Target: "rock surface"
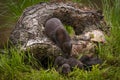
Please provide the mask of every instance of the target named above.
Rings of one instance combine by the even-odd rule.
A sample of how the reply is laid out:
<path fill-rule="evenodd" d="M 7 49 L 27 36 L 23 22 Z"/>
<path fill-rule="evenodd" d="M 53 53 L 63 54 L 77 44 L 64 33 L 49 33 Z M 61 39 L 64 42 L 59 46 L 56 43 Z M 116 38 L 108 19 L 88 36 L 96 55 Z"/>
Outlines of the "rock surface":
<path fill-rule="evenodd" d="M 99 26 L 104 23 L 103 22 L 102 18 L 103 18 L 102 14 L 98 11 L 95 10 L 85 9 L 81 6 L 81 7 L 76 5 L 78 4 L 74 3 L 64 3 L 60 2 L 62 3 L 40 3 L 36 5 L 26 8 L 20 18 L 16 24 L 14 29 L 11 34 L 10 39 L 11 43 L 16 46 L 22 50 L 26 50 L 29 49 L 30 51 L 31 52 L 36 55 L 36 57 L 40 59 L 44 56 L 53 57 L 55 57 L 61 54 L 62 53 L 61 49 L 54 44 L 44 33 L 44 25 L 47 20 L 54 17 L 59 18 L 62 22 L 63 24 L 72 26 L 75 32 L 74 38 L 75 37 L 76 37 L 84 34 L 88 32 L 88 31 L 97 30 L 97 29 L 101 31 L 103 26 Z M 83 49 L 85 53 L 87 51 L 82 48 L 87 48 L 85 47 L 81 47 L 80 48 L 81 44 L 86 44 L 84 45 L 88 46 L 89 41 L 78 39 L 73 38 L 73 45 L 77 45 L 80 47 L 77 47 L 75 46 L 73 53 L 76 49 L 81 49 L 77 51 L 78 54 L 82 52 Z M 75 53 L 76 55 L 76 52 Z"/>

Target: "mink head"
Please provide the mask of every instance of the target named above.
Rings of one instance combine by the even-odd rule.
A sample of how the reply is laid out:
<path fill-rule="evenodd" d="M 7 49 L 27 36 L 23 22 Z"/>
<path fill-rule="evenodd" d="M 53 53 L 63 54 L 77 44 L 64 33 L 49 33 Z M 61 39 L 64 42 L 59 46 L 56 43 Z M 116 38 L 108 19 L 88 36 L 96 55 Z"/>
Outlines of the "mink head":
<path fill-rule="evenodd" d="M 96 57 L 91 58 L 89 61 L 86 61 L 86 65 L 89 66 L 95 65 L 98 64 L 102 64 L 102 60 Z"/>
<path fill-rule="evenodd" d="M 55 60 L 54 65 L 60 67 L 58 66 L 62 66 L 66 61 L 66 59 L 61 56 L 58 56 Z"/>
<path fill-rule="evenodd" d="M 62 51 L 63 49 L 64 55 L 65 57 L 69 57 L 71 53 L 72 45 L 72 43 L 70 42 L 64 42 L 62 46 Z"/>
<path fill-rule="evenodd" d="M 90 60 L 90 57 L 86 55 L 83 55 L 80 59 L 81 62 L 85 63 L 85 62 Z"/>
<path fill-rule="evenodd" d="M 70 65 L 68 64 L 63 64 L 62 67 L 62 73 L 65 74 L 69 74 L 67 73 L 71 72 Z"/>

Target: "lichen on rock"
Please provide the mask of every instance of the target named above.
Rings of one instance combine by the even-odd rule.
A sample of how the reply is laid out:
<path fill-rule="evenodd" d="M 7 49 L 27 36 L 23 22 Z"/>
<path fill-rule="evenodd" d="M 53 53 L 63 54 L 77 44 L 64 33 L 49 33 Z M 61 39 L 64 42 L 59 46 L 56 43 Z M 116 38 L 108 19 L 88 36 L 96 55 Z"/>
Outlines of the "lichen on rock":
<path fill-rule="evenodd" d="M 61 49 L 52 42 L 44 33 L 44 28 L 45 22 L 49 19 L 54 17 L 59 18 L 62 22 L 63 24 L 67 25 L 71 25 L 73 28 L 75 32 L 75 35 L 73 36 L 79 36 L 84 34 L 88 32 L 89 31 L 94 30 L 98 30 L 102 29 L 97 26 L 100 25 L 102 21 L 103 16 L 96 10 L 91 10 L 89 9 L 87 10 L 83 8 L 77 7 L 78 6 L 74 3 L 64 3 L 60 2 L 62 3 L 40 3 L 32 6 L 25 9 L 23 13 L 16 24 L 14 29 L 11 34 L 10 39 L 10 40 L 12 43 L 14 45 L 18 47 L 21 44 L 20 49 L 25 50 L 29 49 L 31 53 L 35 54 L 37 58 L 41 58 L 43 56 L 53 56 L 53 58 L 56 56 L 61 54 L 62 53 Z M 78 42 L 82 41 L 86 43 L 86 40 L 77 39 Z M 78 53 L 80 53 L 85 49 L 80 48 L 82 49 L 78 50 Z M 73 42 L 76 42 L 75 38 L 73 38 Z M 74 46 L 77 43 L 73 43 Z M 80 47 L 76 47 L 76 49 L 78 48 Z M 88 40 L 87 42 L 89 42 Z"/>

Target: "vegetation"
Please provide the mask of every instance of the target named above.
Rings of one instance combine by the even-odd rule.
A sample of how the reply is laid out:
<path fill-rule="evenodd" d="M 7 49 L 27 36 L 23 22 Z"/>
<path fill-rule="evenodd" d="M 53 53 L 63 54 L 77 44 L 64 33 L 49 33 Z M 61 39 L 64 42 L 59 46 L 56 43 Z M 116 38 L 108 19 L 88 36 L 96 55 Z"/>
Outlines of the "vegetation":
<path fill-rule="evenodd" d="M 30 80 L 28 79 L 35 80 L 57 80 L 55 79 L 62 80 L 80 80 L 78 79 L 87 80 L 93 80 L 93 79 L 95 80 L 96 78 L 102 80 L 100 79 L 104 79 L 104 77 L 102 77 L 102 74 L 106 72 L 107 69 L 105 69 L 99 70 L 98 65 L 94 66 L 93 65 L 93 70 L 91 71 L 86 71 L 78 69 L 77 68 L 67 76 L 61 75 L 57 72 L 54 68 L 45 70 L 41 67 L 39 65 L 37 62 L 37 61 L 32 55 L 28 53 L 29 54 L 26 54 L 23 52 L 15 48 L 8 49 L 6 49 L 4 53 L 6 54 L 0 54 L 0 80 Z"/>
<path fill-rule="evenodd" d="M 103 45 L 101 44 L 100 43 L 97 50 L 101 58 L 105 61 L 102 66 L 97 65 L 93 66 L 93 67 L 92 71 L 88 71 L 77 69 L 75 68 L 73 72 L 69 73 L 68 76 L 62 75 L 57 72 L 54 68 L 45 70 L 41 67 L 40 66 L 38 62 L 33 56 L 32 54 L 29 54 L 29 51 L 26 55 L 23 51 L 21 51 L 15 48 L 11 48 L 9 49 L 5 48 L 3 53 L 2 49 L 0 52 L 0 80 L 120 80 L 120 58 L 120 18 L 119 13 L 120 15 L 120 0 L 102 0 L 103 7 L 103 11 L 105 18 L 105 20 L 110 27 L 110 34 L 108 37 L 106 34 L 107 43 Z M 10 0 L 9 5 L 8 3 L 9 11 L 10 12 L 11 12 L 12 19 L 18 19 L 24 9 L 29 6 L 30 6 L 40 2 L 38 1 L 49 1 L 47 0 L 20 0 L 18 1 L 19 3 L 16 1 Z M 71 29 L 67 29 L 70 33 L 72 32 Z M 80 0 L 75 0 L 78 1 Z M 98 68 L 101 67 L 100 69 Z"/>
<path fill-rule="evenodd" d="M 74 29 L 70 26 L 66 25 L 64 26 L 67 31 L 71 37 L 72 36 L 75 34 Z"/>
<path fill-rule="evenodd" d="M 50 0 L 8 0 L 9 3 L 7 5 L 9 9 L 9 10 L 12 14 L 14 20 L 14 18 L 17 19 L 18 19 L 18 18 L 22 13 L 24 9 L 30 6 L 41 2 L 46 2 Z M 10 5 L 10 3 L 11 3 L 11 4 Z"/>

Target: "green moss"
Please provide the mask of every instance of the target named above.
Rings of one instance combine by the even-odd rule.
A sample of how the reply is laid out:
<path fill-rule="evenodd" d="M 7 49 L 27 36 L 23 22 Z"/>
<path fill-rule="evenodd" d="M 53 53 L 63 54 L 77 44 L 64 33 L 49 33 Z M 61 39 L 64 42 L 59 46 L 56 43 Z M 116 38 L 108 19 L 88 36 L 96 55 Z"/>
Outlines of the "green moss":
<path fill-rule="evenodd" d="M 71 37 L 72 36 L 76 34 L 75 33 L 73 27 L 66 25 L 64 26 L 67 31 Z"/>

